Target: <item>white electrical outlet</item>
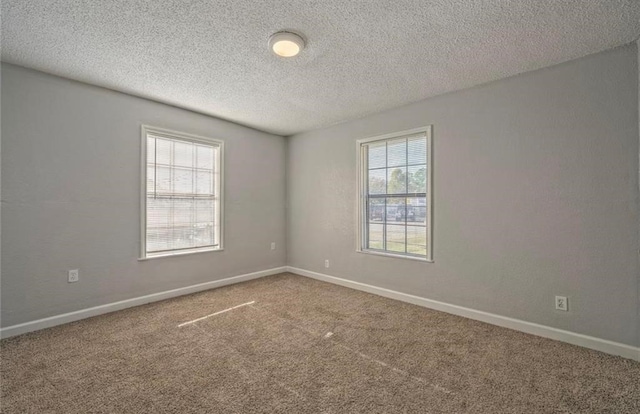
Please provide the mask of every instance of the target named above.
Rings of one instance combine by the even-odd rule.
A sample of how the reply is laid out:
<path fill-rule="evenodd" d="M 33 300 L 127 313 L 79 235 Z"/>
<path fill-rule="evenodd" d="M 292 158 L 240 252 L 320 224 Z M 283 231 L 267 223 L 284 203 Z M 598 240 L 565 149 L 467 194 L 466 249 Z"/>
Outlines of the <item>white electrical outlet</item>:
<path fill-rule="evenodd" d="M 275 250 L 276 248 L 276 244 L 275 242 L 271 242 L 271 250 Z"/>
<path fill-rule="evenodd" d="M 325 263 L 325 268 L 329 268 L 330 267 L 330 263 L 328 259 L 326 259 L 324 265 Z"/>
<path fill-rule="evenodd" d="M 567 297 L 563 296 L 555 296 L 555 308 L 558 310 L 564 311 L 568 311 L 568 301 Z"/>
<path fill-rule="evenodd" d="M 73 269 L 75 270 L 69 270 L 68 273 L 68 282 L 71 283 L 78 282 L 79 280 L 79 270 L 77 269 Z"/>

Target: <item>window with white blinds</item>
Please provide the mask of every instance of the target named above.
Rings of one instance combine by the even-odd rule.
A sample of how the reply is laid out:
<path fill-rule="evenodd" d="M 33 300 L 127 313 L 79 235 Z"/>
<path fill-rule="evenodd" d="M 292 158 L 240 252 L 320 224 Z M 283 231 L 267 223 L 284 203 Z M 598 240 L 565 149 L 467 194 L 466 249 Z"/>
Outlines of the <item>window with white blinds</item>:
<path fill-rule="evenodd" d="M 222 248 L 221 234 L 222 172 L 222 157 L 223 143 L 219 141 L 150 127 L 142 126 L 144 187 L 142 216 L 142 256 L 146 258 L 204 251 L 218 250 Z"/>
<path fill-rule="evenodd" d="M 359 162 L 360 180 L 360 199 L 359 251 L 427 260 L 432 261 L 432 254 L 431 151 L 431 127 L 357 141 L 360 152 Z"/>

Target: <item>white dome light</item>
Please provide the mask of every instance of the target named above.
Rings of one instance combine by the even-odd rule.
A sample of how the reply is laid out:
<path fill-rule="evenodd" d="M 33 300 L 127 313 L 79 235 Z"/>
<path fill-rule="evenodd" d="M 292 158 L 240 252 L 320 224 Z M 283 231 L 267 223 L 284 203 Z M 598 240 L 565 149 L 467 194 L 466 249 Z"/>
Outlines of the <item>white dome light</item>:
<path fill-rule="evenodd" d="M 297 55 L 304 49 L 305 43 L 301 36 L 290 32 L 279 32 L 272 35 L 269 40 L 269 48 L 277 55 L 283 57 L 292 57 Z"/>

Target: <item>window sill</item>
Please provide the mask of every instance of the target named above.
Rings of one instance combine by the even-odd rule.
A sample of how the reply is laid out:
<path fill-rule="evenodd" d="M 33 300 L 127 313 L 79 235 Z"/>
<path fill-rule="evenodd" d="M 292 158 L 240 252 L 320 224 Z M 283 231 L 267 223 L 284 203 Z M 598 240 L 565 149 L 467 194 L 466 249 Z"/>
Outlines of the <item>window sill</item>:
<path fill-rule="evenodd" d="M 161 258 L 190 255 L 195 254 L 202 253 L 215 252 L 219 252 L 225 250 L 222 248 L 204 248 L 200 249 L 195 249 L 182 251 L 166 252 L 156 254 L 152 254 L 147 256 L 138 258 L 138 261 L 144 261 Z"/>
<path fill-rule="evenodd" d="M 379 256 L 394 258 L 404 259 L 423 262 L 430 263 L 434 263 L 435 260 L 422 257 L 412 256 L 397 254 L 389 253 L 380 251 L 372 250 L 360 249 L 355 251 L 359 253 L 368 254 L 372 255 Z"/>

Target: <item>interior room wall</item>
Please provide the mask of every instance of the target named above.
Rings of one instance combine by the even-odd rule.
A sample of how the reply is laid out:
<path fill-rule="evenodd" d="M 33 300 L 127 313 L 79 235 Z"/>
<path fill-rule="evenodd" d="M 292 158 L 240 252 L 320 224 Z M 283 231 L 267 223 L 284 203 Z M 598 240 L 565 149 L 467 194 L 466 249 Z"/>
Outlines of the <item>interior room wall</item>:
<path fill-rule="evenodd" d="M 2 276 L 2 327 L 131 298 L 286 265 L 285 226 L 285 138 L 268 134 L 178 108 L 7 64 L 2 64 Z M 140 124 L 145 124 L 225 140 L 225 206 L 224 251 L 139 261 L 140 223 Z M 68 269 L 80 269 L 80 282 L 69 284 L 66 279 Z M 276 250 L 270 250 L 271 241 L 276 243 Z"/>
<path fill-rule="evenodd" d="M 2 121 L 2 115 L 0 109 L 0 241 L 2 237 L 1 233 L 1 229 L 2 201 L 2 182 L 1 178 L 2 174 L 1 162 L 2 156 L 1 157 L 2 137 L 2 127 L 1 129 Z M 2 309 L 2 278 L 1 241 L 0 244 L 0 309 Z M 2 107 L 1 90 L 2 69 L 0 64 L 0 108 Z M 2 315 L 0 311 L 0 328 L 2 325 Z M 0 38 L 0 56 L 1 54 L 1 46 L 2 42 Z M 1 30 L 1 22 L 0 24 L 0 32 Z"/>
<path fill-rule="evenodd" d="M 638 327 L 637 332 L 637 343 L 640 347 L 640 279 L 637 284 L 637 323 Z M 640 123 L 640 39 L 636 41 L 638 62 L 638 86 L 639 118 L 639 125 Z M 637 196 L 638 200 L 638 204 L 640 207 L 640 124 L 639 126 L 639 133 L 638 137 L 639 143 L 639 152 L 638 156 L 639 160 L 638 177 L 638 191 Z M 640 213 L 638 216 L 638 237 L 640 241 Z M 638 250 L 638 256 L 639 267 L 640 269 L 640 247 Z M 640 274 L 638 277 L 640 278 Z"/>
<path fill-rule="evenodd" d="M 640 345 L 638 306 L 639 275 L 638 114 L 638 69 L 637 48 L 635 43 L 567 63 L 434 98 L 364 118 L 288 138 L 288 262 L 290 266 L 465 307 L 635 346 Z M 429 263 L 357 253 L 356 140 L 433 124 L 434 148 L 434 263 Z M 555 294 L 569 297 L 569 312 L 556 311 L 554 307 Z M 324 259 L 330 259 L 330 268 L 324 268 Z"/>

